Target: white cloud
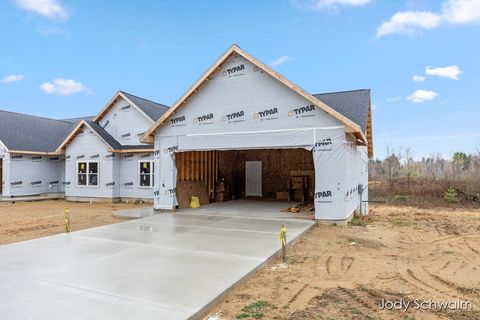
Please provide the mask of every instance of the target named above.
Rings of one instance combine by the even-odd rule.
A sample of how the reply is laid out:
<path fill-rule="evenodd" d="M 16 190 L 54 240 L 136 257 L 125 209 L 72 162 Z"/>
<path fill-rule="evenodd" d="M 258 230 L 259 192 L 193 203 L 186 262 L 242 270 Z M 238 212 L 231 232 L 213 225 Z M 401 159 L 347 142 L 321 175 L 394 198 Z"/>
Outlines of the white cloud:
<path fill-rule="evenodd" d="M 51 82 L 47 82 L 43 83 L 40 87 L 42 91 L 48 94 L 54 94 L 62 96 L 70 95 L 70 94 L 82 92 L 90 92 L 90 90 L 83 84 L 74 80 L 70 80 L 61 78 L 56 78 Z"/>
<path fill-rule="evenodd" d="M 372 104 L 371 107 L 373 111 L 377 110 L 377 104 Z"/>
<path fill-rule="evenodd" d="M 287 56 L 283 56 L 273 61 L 269 64 L 271 67 L 275 67 L 289 61 L 294 60 L 291 57 Z"/>
<path fill-rule="evenodd" d="M 438 95 L 438 93 L 434 91 L 428 90 L 417 90 L 408 97 L 406 98 L 409 100 L 415 103 L 422 103 L 422 102 L 431 100 L 435 99 Z"/>
<path fill-rule="evenodd" d="M 401 99 L 401 97 L 394 97 L 390 98 L 387 98 L 387 102 L 392 103 L 396 103 L 400 101 Z"/>
<path fill-rule="evenodd" d="M 376 33 L 377 37 L 381 37 L 390 34 L 398 33 L 403 34 L 413 34 L 422 29 L 426 30 L 436 28 L 444 24 L 466 24 L 480 22 L 480 0 L 447 0 L 442 3 L 442 8 L 440 12 L 419 11 L 411 11 L 397 12 L 387 21 L 381 24 Z"/>
<path fill-rule="evenodd" d="M 407 11 L 405 12 L 399 12 L 395 14 L 387 21 L 383 23 L 377 30 L 377 37 L 381 37 L 390 34 L 396 33 L 413 34 L 418 29 L 431 29 L 435 28 L 439 26 L 441 22 L 440 16 L 431 12 L 423 11 Z"/>
<path fill-rule="evenodd" d="M 5 83 L 11 83 L 21 81 L 25 78 L 25 76 L 21 74 L 13 74 L 11 75 L 6 76 L 0 80 L 2 81 L 0 82 Z"/>
<path fill-rule="evenodd" d="M 455 80 L 459 80 L 459 75 L 463 73 L 463 71 L 456 65 L 451 65 L 453 66 L 441 67 L 433 68 L 429 66 L 426 67 L 426 71 L 425 72 L 427 75 L 434 76 L 449 78 Z"/>
<path fill-rule="evenodd" d="M 317 0 L 315 4 L 315 7 L 319 9 L 326 8 L 331 8 L 344 5 L 343 6 L 347 5 L 354 6 L 361 6 L 370 3 L 370 0 Z"/>
<path fill-rule="evenodd" d="M 55 0 L 16 0 L 16 2 L 21 8 L 25 10 L 42 16 L 47 18 L 58 19 L 63 19 L 65 20 L 69 18 L 68 12 Z"/>
<path fill-rule="evenodd" d="M 480 21 L 480 0 L 448 0 L 443 3 L 442 8 L 442 12 L 444 19 L 448 22 L 456 24 L 466 24 Z"/>
<path fill-rule="evenodd" d="M 412 78 L 413 81 L 418 82 L 422 82 L 426 80 L 426 77 L 417 75 L 414 75 Z"/>

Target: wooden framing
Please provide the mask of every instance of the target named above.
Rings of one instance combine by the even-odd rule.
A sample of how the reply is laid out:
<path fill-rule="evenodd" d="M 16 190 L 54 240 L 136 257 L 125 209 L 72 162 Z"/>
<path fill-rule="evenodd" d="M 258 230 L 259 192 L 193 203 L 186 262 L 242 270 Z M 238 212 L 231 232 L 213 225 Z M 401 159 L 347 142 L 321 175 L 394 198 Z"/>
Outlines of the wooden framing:
<path fill-rule="evenodd" d="M 17 154 L 27 154 L 36 155 L 61 155 L 64 153 L 58 152 L 41 152 L 35 151 L 17 150 L 10 150 L 7 152 Z"/>
<path fill-rule="evenodd" d="M 144 152 L 150 153 L 154 151 L 154 149 L 152 148 L 147 148 L 143 149 L 108 149 L 109 152 L 116 153 L 146 153 Z"/>
<path fill-rule="evenodd" d="M 218 179 L 219 163 L 219 151 L 190 151 L 186 152 L 179 152 L 175 154 L 177 173 L 177 181 L 204 181 L 208 189 L 209 200 L 213 200 L 214 198 L 215 185 Z"/>
<path fill-rule="evenodd" d="M 270 75 L 312 103 L 344 124 L 347 133 L 355 133 L 358 138 L 366 144 L 367 140 L 360 127 L 352 121 L 341 114 L 290 81 L 237 46 L 234 43 L 227 51 L 223 53 L 219 59 L 183 94 L 175 103 L 144 135 L 141 142 L 148 143 L 153 143 L 155 131 L 162 125 L 166 123 L 168 118 L 174 114 L 183 104 L 187 103 L 188 99 L 194 94 L 198 92 L 199 88 L 206 82 L 213 73 L 220 69 L 222 64 L 233 54 L 238 54 Z"/>
<path fill-rule="evenodd" d="M 368 156 L 370 159 L 373 158 L 373 151 L 374 153 L 373 146 L 373 139 L 372 124 L 372 120 L 371 105 L 369 102 L 368 113 L 366 131 L 366 135 L 368 143 L 367 142 Z"/>

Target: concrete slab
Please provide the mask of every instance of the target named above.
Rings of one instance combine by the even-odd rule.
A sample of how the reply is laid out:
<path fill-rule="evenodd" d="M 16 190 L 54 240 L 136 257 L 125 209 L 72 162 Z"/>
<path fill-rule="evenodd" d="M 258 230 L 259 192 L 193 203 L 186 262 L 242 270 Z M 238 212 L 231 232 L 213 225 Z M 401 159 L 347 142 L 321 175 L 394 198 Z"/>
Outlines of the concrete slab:
<path fill-rule="evenodd" d="M 199 316 L 209 304 L 257 268 L 278 251 L 279 247 L 278 233 L 281 223 L 286 223 L 288 237 L 290 241 L 314 225 L 313 221 L 290 219 L 240 217 L 227 213 L 223 215 L 206 210 L 204 214 L 186 212 L 173 214 L 158 214 L 142 219 L 12 244 L 0 246 L 0 315 L 6 319 L 104 319 L 186 319 Z"/>
<path fill-rule="evenodd" d="M 115 216 L 125 218 L 131 218 L 133 219 L 138 218 L 142 218 L 152 216 L 155 214 L 154 209 L 151 207 L 147 207 L 145 208 L 138 208 L 123 210 L 117 211 L 112 214 Z"/>
<path fill-rule="evenodd" d="M 289 207 L 299 204 L 295 202 L 281 201 L 255 200 L 243 199 L 238 200 L 223 202 L 217 202 L 201 206 L 200 208 L 194 208 L 180 209 L 176 212 L 181 213 L 220 216 L 240 217 L 249 218 L 265 218 L 286 219 L 297 218 L 294 214 L 287 212 L 281 212 Z"/>

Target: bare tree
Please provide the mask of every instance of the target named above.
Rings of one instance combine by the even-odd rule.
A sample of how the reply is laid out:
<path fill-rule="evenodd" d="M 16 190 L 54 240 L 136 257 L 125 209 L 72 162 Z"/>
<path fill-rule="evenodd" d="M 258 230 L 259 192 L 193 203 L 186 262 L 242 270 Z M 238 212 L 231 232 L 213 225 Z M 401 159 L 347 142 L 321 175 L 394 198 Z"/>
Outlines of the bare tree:
<path fill-rule="evenodd" d="M 414 174 L 415 166 L 415 162 L 413 158 L 413 152 L 412 154 L 411 148 L 407 147 L 404 154 L 403 171 L 404 171 L 408 186 L 410 186 L 412 177 Z"/>
<path fill-rule="evenodd" d="M 387 147 L 387 156 L 383 162 L 383 170 L 384 176 L 389 186 L 393 186 L 395 184 L 396 180 L 400 173 L 400 167 L 401 169 L 400 160 L 400 155 L 395 153 L 395 150 L 389 147 Z"/>

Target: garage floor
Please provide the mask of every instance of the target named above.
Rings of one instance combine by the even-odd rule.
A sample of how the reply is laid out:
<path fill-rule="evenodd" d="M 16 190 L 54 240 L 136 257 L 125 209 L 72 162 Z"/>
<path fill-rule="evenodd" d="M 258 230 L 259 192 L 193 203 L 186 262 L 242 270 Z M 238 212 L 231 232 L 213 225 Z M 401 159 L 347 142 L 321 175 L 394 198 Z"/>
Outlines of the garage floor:
<path fill-rule="evenodd" d="M 212 301 L 259 266 L 279 249 L 278 233 L 281 223 L 286 223 L 289 241 L 298 236 L 313 226 L 314 221 L 267 217 L 244 218 L 237 216 L 229 216 L 228 205 L 225 209 L 226 215 L 210 215 L 206 205 L 204 213 L 189 214 L 189 210 L 176 214 L 160 214 L 132 221 L 65 234 L 0 246 L 0 315 L 6 319 L 184 319 L 201 314 Z"/>

